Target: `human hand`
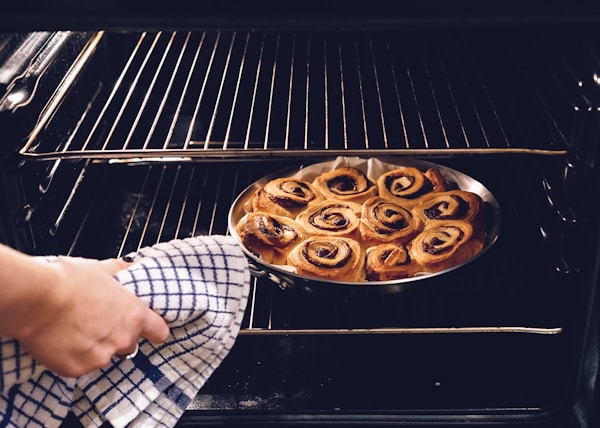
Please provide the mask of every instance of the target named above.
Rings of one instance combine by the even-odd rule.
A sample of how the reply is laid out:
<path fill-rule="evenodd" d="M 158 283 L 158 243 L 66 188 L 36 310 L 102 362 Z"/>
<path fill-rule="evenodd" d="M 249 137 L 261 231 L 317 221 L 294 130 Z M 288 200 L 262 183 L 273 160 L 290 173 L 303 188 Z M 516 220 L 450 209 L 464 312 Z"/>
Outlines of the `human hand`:
<path fill-rule="evenodd" d="M 128 266 L 123 260 L 110 259 L 101 261 L 81 258 L 59 257 L 51 262 L 36 260 L 35 263 L 43 263 L 47 274 L 49 289 L 45 298 L 33 302 L 22 309 L 17 321 L 20 325 L 15 337 L 34 358 L 55 373 L 67 377 L 76 377 L 108 365 L 115 355 L 124 355 L 134 352 L 141 337 L 155 343 L 165 342 L 169 335 L 169 328 L 164 320 L 131 292 L 114 279 L 114 274 Z"/>

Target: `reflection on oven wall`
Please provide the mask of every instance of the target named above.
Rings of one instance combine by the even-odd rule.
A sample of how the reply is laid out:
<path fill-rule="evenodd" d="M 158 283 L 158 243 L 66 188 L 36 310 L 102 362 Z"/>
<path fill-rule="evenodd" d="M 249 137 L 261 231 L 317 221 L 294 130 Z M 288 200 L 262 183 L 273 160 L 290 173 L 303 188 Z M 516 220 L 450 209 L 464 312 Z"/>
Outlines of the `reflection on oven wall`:
<path fill-rule="evenodd" d="M 498 422 L 551 419 L 576 397 L 577 373 L 583 361 L 583 340 L 597 268 L 598 227 L 588 200 L 598 189 L 596 89 L 588 78 L 598 66 L 594 42 L 571 49 L 570 41 L 550 32 L 542 37 L 518 26 L 515 32 L 454 29 L 447 34 L 414 30 L 359 31 L 347 30 L 36 33 L 3 36 L 0 76 L 7 76 L 0 104 L 0 122 L 8 137 L 3 149 L 2 239 L 26 251 L 112 258 L 160 241 L 203 234 L 226 234 L 228 210 L 238 194 L 267 173 L 340 155 L 427 158 L 471 175 L 489 187 L 502 206 L 503 222 L 498 242 L 481 260 L 405 293 L 383 295 L 376 290 L 332 288 L 318 297 L 280 289 L 267 279 L 257 279 L 239 344 L 196 399 L 181 424 L 226 421 L 232 410 L 258 412 L 251 417 L 288 422 L 297 417 L 343 423 L 358 411 L 376 422 L 419 419 L 424 414 L 443 423 L 472 416 Z"/>

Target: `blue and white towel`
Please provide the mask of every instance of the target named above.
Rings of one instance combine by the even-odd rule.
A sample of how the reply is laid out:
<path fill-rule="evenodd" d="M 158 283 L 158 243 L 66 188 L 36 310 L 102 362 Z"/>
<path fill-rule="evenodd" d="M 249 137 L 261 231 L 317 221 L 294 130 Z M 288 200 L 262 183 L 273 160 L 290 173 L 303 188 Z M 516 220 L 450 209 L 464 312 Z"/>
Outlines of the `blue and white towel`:
<path fill-rule="evenodd" d="M 137 355 L 132 359 L 122 361 L 116 358 L 110 366 L 75 379 L 56 376 L 27 355 L 14 339 L 0 338 L 0 426 L 19 427 L 58 427 L 69 411 L 73 412 L 85 427 L 99 426 L 108 421 L 115 428 L 130 426 L 174 426 L 190 402 L 228 353 L 234 344 L 241 325 L 248 297 L 250 277 L 246 259 L 239 246 L 230 236 L 205 236 L 172 241 L 145 248 L 132 255 L 134 262 L 129 268 L 118 273 L 116 278 L 167 320 L 171 330 L 171 338 L 159 346 L 142 339 Z"/>

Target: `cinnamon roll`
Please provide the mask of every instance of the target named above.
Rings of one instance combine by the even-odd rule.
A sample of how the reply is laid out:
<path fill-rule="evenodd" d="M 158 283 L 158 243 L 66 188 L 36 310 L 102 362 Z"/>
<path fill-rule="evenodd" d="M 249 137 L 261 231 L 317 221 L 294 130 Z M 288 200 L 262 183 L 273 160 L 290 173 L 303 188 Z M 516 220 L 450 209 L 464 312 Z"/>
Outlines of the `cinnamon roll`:
<path fill-rule="evenodd" d="M 253 211 L 260 211 L 292 218 L 295 218 L 298 213 L 310 205 L 323 200 L 323 196 L 316 190 L 312 184 L 304 180 L 288 177 L 284 177 L 271 180 L 255 193 L 252 202 L 252 207 Z"/>
<path fill-rule="evenodd" d="M 453 190 L 445 192 L 440 192 L 432 193 L 424 197 L 420 203 L 413 209 L 414 213 L 425 223 L 433 221 L 456 220 L 461 220 L 470 223 L 479 232 L 484 232 L 485 228 L 483 214 L 483 201 L 479 195 L 468 191 L 460 190 Z"/>
<path fill-rule="evenodd" d="M 294 220 L 287 217 L 261 212 L 251 212 L 243 216 L 238 223 L 236 229 L 237 233 L 244 244 L 250 251 L 259 256 L 266 262 L 272 264 L 285 264 L 287 259 L 288 254 L 292 248 L 303 240 L 306 236 L 305 232 Z"/>
<path fill-rule="evenodd" d="M 297 273 L 326 280 L 347 281 L 357 282 L 365 280 L 364 266 L 365 262 L 365 253 L 358 241 L 349 238 L 321 236 L 314 236 L 306 239 L 292 249 L 288 256 L 288 264 L 296 268 Z"/>
<path fill-rule="evenodd" d="M 438 169 L 434 168 L 430 168 L 426 170 L 425 175 L 431 183 L 433 192 L 440 192 L 450 190 L 450 185 L 446 179 Z"/>
<path fill-rule="evenodd" d="M 422 221 L 408 209 L 391 200 L 377 196 L 369 199 L 363 204 L 359 230 L 362 240 L 367 247 L 383 243 L 390 242 L 406 243 L 416 235 L 422 228 Z"/>
<path fill-rule="evenodd" d="M 425 271 L 432 272 L 438 272 L 460 264 L 468 260 L 477 254 L 482 250 L 484 242 L 477 235 L 471 224 L 463 221 L 440 221 L 431 224 L 424 229 L 411 243 L 409 254 L 412 260 L 423 266 Z"/>
<path fill-rule="evenodd" d="M 412 207 L 419 202 L 420 198 L 436 189 L 446 190 L 447 184 L 442 175 L 436 170 L 431 169 L 424 173 L 420 170 L 414 167 L 399 167 L 381 175 L 377 181 L 379 196 L 395 201 L 408 208 Z"/>
<path fill-rule="evenodd" d="M 404 244 L 385 243 L 367 249 L 365 270 L 367 280 L 372 281 L 384 281 L 408 278 L 413 276 L 423 269 L 411 259 L 408 249 Z"/>
<path fill-rule="evenodd" d="M 377 194 L 377 188 L 375 184 L 369 180 L 365 173 L 354 167 L 341 167 L 321 174 L 314 179 L 312 184 L 328 199 L 332 198 L 340 200 L 361 203 L 367 199 Z"/>
<path fill-rule="evenodd" d="M 359 238 L 359 228 L 362 206 L 357 203 L 332 200 L 328 200 L 317 203 L 311 206 L 297 216 L 296 220 L 304 229 L 310 235 L 318 235 L 337 236 Z"/>

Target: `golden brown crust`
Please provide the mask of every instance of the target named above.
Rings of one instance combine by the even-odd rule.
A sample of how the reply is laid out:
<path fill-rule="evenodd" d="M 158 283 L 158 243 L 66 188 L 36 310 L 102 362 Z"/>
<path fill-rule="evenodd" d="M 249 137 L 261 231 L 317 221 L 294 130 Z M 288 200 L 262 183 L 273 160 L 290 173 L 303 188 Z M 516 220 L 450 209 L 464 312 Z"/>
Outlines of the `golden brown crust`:
<path fill-rule="evenodd" d="M 359 238 L 359 226 L 362 207 L 359 203 L 332 200 L 328 200 L 317 203 L 311 206 L 297 216 L 296 220 L 304 229 L 310 235 L 321 235 Z"/>
<path fill-rule="evenodd" d="M 450 190 L 450 186 L 446 179 L 438 169 L 434 168 L 430 168 L 425 172 L 425 176 L 428 178 L 432 185 L 432 191 L 437 192 L 441 192 L 445 191 Z"/>
<path fill-rule="evenodd" d="M 483 241 L 470 224 L 463 221 L 439 221 L 426 226 L 424 230 L 412 241 L 409 253 L 412 260 L 423 266 L 426 271 L 431 272 L 438 272 L 460 264 L 470 259 L 482 250 L 483 246 Z"/>
<path fill-rule="evenodd" d="M 355 240 L 348 238 L 324 236 L 314 236 L 306 239 L 296 246 L 288 255 L 288 264 L 296 268 L 297 274 L 333 281 L 346 281 L 357 282 L 365 280 L 364 266 L 365 262 L 365 253 L 361 245 Z"/>
<path fill-rule="evenodd" d="M 299 274 L 331 281 L 385 281 L 411 277 L 418 272 L 438 272 L 464 263 L 483 249 L 487 230 L 484 202 L 478 194 L 458 189 L 437 168 L 421 169 L 410 167 L 398 167 L 383 174 L 374 184 L 358 168 L 342 167 L 319 175 L 312 183 L 292 177 L 272 179 L 249 199 L 254 211 L 238 221 L 237 232 L 247 249 L 260 256 L 266 263 L 294 267 Z M 356 259 L 355 254 L 362 254 L 362 259 Z M 338 265 L 340 258 L 345 261 Z"/>
<path fill-rule="evenodd" d="M 304 180 L 288 177 L 284 177 L 271 180 L 256 192 L 252 200 L 252 207 L 253 211 L 260 211 L 292 218 L 295 218 L 298 213 L 313 204 L 323 200 L 323 196 L 316 190 L 312 184 Z"/>
<path fill-rule="evenodd" d="M 471 224 L 477 232 L 484 231 L 484 205 L 483 201 L 479 195 L 468 191 L 460 190 L 451 190 L 451 191 L 431 193 L 423 198 L 419 204 L 414 207 L 413 212 L 426 224 L 433 222 L 452 220 L 460 220 Z"/>
<path fill-rule="evenodd" d="M 433 191 L 434 186 L 425 173 L 414 167 L 398 167 L 381 175 L 377 181 L 379 196 L 392 200 L 401 205 L 408 208 L 412 207 L 418 203 L 423 196 Z"/>
<path fill-rule="evenodd" d="M 421 231 L 423 222 L 408 209 L 391 200 L 377 196 L 369 199 L 362 206 L 362 215 L 360 221 L 360 230 L 361 238 L 367 247 L 384 243 L 394 242 L 405 243 L 409 241 Z"/>
<path fill-rule="evenodd" d="M 328 199 L 334 199 L 359 203 L 363 202 L 367 199 L 377 194 L 377 188 L 375 184 L 369 180 L 367 176 L 359 169 L 352 167 L 341 167 L 330 171 L 322 173 L 313 180 L 313 185 Z"/>
<path fill-rule="evenodd" d="M 238 223 L 236 230 L 241 240 L 248 249 L 255 254 L 260 256 L 266 263 L 275 264 L 286 264 L 287 256 L 291 249 L 305 238 L 306 234 L 296 221 L 287 217 L 261 212 L 252 212 L 246 214 Z"/>
<path fill-rule="evenodd" d="M 384 243 L 367 249 L 365 270 L 367 280 L 372 281 L 385 281 L 408 278 L 413 276 L 418 272 L 422 271 L 422 267 L 413 261 L 405 244 Z"/>

